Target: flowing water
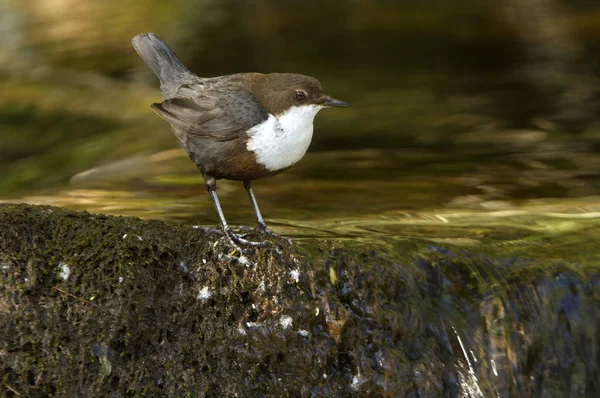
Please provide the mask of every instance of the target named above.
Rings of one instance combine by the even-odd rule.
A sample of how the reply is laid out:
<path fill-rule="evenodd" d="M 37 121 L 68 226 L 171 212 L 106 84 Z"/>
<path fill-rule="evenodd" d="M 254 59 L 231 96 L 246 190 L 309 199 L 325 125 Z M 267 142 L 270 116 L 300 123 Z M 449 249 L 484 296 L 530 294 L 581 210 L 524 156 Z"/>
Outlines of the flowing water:
<path fill-rule="evenodd" d="M 100 213 L 139 216 L 195 225 L 216 225 L 215 215 L 200 174 L 177 144 L 166 123 L 151 112 L 149 104 L 160 100 L 157 83 L 128 44 L 132 36 L 143 31 L 156 31 L 200 75 L 226 74 L 240 71 L 296 71 L 318 77 L 327 92 L 352 104 L 352 108 L 325 110 L 315 118 L 315 135 L 308 155 L 290 171 L 253 184 L 263 214 L 272 229 L 309 246 L 316 239 L 386 248 L 401 264 L 406 254 L 398 250 L 405 241 L 426 241 L 444 253 L 470 253 L 492 263 L 566 264 L 570 274 L 591 289 L 594 311 L 583 324 L 588 328 L 598 321 L 598 275 L 600 275 L 600 121 L 598 118 L 598 60 L 589 55 L 597 50 L 600 8 L 577 2 L 569 7 L 556 1 L 454 2 L 452 6 L 429 1 L 419 6 L 389 2 L 261 2 L 249 7 L 236 2 L 176 0 L 169 7 L 162 2 L 137 0 L 126 5 L 115 1 L 0 1 L 0 201 L 49 204 Z M 218 181 L 218 193 L 230 225 L 253 225 L 253 215 L 241 183 Z M 467 350 L 475 350 L 481 336 L 458 337 L 466 358 L 465 378 L 475 377 L 470 396 L 477 396 L 477 379 L 473 374 Z M 597 382 L 597 360 L 572 377 L 588 378 L 584 397 Z M 570 278 L 555 281 L 568 301 Z M 492 295 L 485 305 L 495 307 L 501 295 Z M 550 282 L 539 282 L 537 290 L 552 289 Z M 503 278 L 489 274 L 487 284 Z M 571 382 L 572 390 L 586 382 Z M 497 388 L 499 397 L 509 393 Z"/>

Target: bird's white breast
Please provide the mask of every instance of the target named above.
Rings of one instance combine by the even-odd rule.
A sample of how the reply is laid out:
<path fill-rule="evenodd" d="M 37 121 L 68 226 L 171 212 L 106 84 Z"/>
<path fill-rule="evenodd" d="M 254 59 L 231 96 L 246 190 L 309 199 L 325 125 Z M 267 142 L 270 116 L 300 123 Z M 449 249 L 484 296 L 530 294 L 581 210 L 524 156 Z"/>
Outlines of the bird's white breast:
<path fill-rule="evenodd" d="M 274 171 L 287 168 L 299 161 L 304 155 L 310 144 L 313 132 L 313 119 L 322 107 L 315 105 L 305 105 L 297 107 L 293 107 L 278 116 L 270 115 L 268 119 L 248 130 L 249 138 L 247 142 L 247 149 L 255 153 L 257 162 L 269 170 Z"/>

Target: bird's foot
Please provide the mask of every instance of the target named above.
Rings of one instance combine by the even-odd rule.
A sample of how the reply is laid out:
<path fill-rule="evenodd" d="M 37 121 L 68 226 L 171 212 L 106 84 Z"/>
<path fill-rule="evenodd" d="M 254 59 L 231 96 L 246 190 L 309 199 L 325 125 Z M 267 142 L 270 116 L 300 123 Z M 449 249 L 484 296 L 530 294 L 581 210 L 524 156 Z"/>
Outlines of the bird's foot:
<path fill-rule="evenodd" d="M 285 240 L 288 244 L 293 245 L 293 242 L 290 238 L 277 234 L 269 229 L 263 222 L 262 224 L 258 224 L 256 228 L 252 228 L 247 226 L 237 226 L 236 229 L 241 231 L 244 233 L 239 235 L 235 233 L 229 228 L 225 231 L 225 235 L 229 241 L 231 245 L 240 250 L 238 246 L 263 247 L 273 244 L 273 242 L 267 241 L 253 241 L 246 238 L 257 235 L 276 238 Z"/>
<path fill-rule="evenodd" d="M 266 247 L 271 243 L 268 241 L 257 242 L 255 241 L 251 241 L 244 238 L 245 234 L 241 236 L 236 234 L 229 228 L 225 230 L 227 236 L 235 246 L 235 244 L 242 246 L 259 247 Z"/>
<path fill-rule="evenodd" d="M 265 223 L 258 223 L 257 227 L 254 230 L 257 234 L 272 237 L 279 238 L 285 240 L 288 244 L 293 245 L 293 241 L 289 238 L 275 233 L 268 228 Z"/>

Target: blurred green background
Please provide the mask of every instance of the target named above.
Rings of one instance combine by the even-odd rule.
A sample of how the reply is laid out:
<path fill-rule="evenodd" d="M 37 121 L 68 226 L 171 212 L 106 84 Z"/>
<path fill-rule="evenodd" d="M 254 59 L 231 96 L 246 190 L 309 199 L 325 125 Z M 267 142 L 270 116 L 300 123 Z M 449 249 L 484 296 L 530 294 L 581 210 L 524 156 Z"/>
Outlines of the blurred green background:
<path fill-rule="evenodd" d="M 550 396 L 581 396 L 597 390 L 597 355 L 600 249 L 600 1 L 575 0 L 279 0 L 0 0 L 0 201 L 56 205 L 81 210 L 214 226 L 218 221 L 198 170 L 179 146 L 167 123 L 152 112 L 150 104 L 161 100 L 157 80 L 131 47 L 130 38 L 142 32 L 156 32 L 200 77 L 242 72 L 295 72 L 318 77 L 327 93 L 353 105 L 349 108 L 325 110 L 316 117 L 313 141 L 306 157 L 286 172 L 253 184 L 265 221 L 274 231 L 294 238 L 312 267 L 344 272 L 355 246 L 365 246 L 365 272 L 380 268 L 378 256 L 391 257 L 404 279 L 396 297 L 378 304 L 402 303 L 408 317 L 388 319 L 396 325 L 439 319 L 445 346 L 455 333 L 467 360 L 466 346 L 478 363 L 457 371 L 504 397 L 523 381 Z M 410 372 L 418 383 L 434 385 L 426 375 L 439 370 L 427 364 L 462 351 L 427 351 L 430 325 L 422 325 L 424 333 L 402 348 L 411 359 Z M 230 225 L 255 225 L 253 212 L 240 182 L 218 181 L 218 194 Z M 314 238 L 326 238 L 335 250 L 320 252 Z M 402 331 L 393 344 L 413 339 Z M 124 221 L 122 236 L 132 233 Z M 322 259 L 329 251 L 340 259 Z M 411 300 L 410 291 L 426 292 Z M 409 352 L 419 353 L 420 366 Z"/>
<path fill-rule="evenodd" d="M 290 171 L 254 185 L 266 220 L 287 233 L 319 229 L 322 233 L 345 232 L 370 224 L 405 216 L 430 218 L 503 211 L 532 211 L 593 216 L 599 211 L 600 163 L 599 83 L 600 63 L 600 5 L 584 1 L 537 0 L 373 1 L 295 1 L 133 0 L 0 0 L 0 200 L 55 204 L 73 208 L 207 224 L 217 223 L 199 173 L 178 146 L 167 124 L 150 111 L 149 104 L 161 100 L 157 81 L 132 49 L 130 39 L 140 32 L 156 32 L 200 77 L 242 72 L 295 72 L 316 76 L 330 95 L 352 103 L 352 108 L 320 112 L 315 122 L 315 133 L 309 154 Z M 233 224 L 253 223 L 252 213 L 240 183 L 219 182 L 225 213 Z"/>

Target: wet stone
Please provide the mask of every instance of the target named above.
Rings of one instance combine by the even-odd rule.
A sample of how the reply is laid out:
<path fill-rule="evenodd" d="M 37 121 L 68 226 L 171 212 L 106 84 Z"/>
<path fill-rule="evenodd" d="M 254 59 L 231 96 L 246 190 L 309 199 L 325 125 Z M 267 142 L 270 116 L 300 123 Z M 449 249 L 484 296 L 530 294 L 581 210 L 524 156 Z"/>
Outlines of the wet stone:
<path fill-rule="evenodd" d="M 430 397 L 453 396 L 564 396 L 575 390 L 581 397 L 598 395 L 598 357 L 589 353 L 598 335 L 598 274 L 593 267 L 577 269 L 570 264 L 539 262 L 526 258 L 498 257 L 435 244 L 422 239 L 404 240 L 392 248 L 362 246 L 350 241 L 305 240 L 294 245 L 275 239 L 274 245 L 244 254 L 251 267 L 238 260 L 221 236 L 211 230 L 151 220 L 98 215 L 45 206 L 0 203 L 0 386 L 3 396 L 157 396 L 257 396 L 325 397 L 340 396 Z"/>

